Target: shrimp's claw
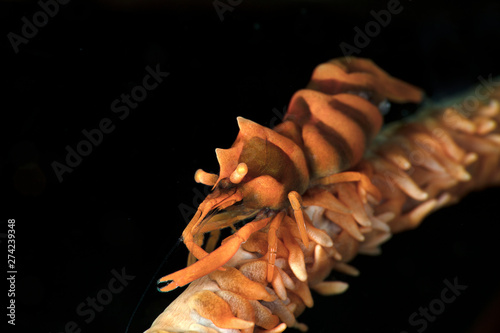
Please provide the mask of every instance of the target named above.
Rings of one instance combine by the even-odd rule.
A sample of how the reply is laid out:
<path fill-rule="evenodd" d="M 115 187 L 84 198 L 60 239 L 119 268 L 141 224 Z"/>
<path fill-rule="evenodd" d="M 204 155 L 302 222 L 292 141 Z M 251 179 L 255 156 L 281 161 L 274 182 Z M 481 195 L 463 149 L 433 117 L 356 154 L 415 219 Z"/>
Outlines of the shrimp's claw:
<path fill-rule="evenodd" d="M 164 287 L 158 290 L 162 292 L 167 292 L 185 285 L 218 269 L 228 262 L 238 250 L 241 244 L 247 241 L 250 235 L 266 226 L 271 218 L 270 217 L 248 223 L 240 229 L 233 235 L 227 238 L 221 246 L 195 263 L 183 269 L 171 274 L 165 276 L 158 280 L 158 283 L 169 283 Z"/>

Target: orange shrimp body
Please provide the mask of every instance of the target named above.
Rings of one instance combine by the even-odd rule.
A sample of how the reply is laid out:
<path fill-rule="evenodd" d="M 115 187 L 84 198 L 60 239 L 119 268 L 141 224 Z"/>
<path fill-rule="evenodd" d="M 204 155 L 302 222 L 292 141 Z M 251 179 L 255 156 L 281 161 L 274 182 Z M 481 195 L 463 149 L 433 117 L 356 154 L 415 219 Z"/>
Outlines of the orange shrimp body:
<path fill-rule="evenodd" d="M 306 88 L 295 93 L 291 100 L 289 108 L 283 122 L 273 130 L 293 140 L 303 149 L 306 156 L 312 180 L 331 175 L 346 170 L 355 165 L 360 161 L 368 144 L 378 133 L 382 125 L 383 119 L 377 106 L 386 99 L 397 102 L 420 102 L 422 94 L 419 89 L 390 76 L 375 65 L 370 60 L 354 58 L 339 58 L 320 65 L 314 70 L 311 80 Z M 368 98 L 362 98 L 360 94 L 368 94 Z"/>
<path fill-rule="evenodd" d="M 146 333 L 185 332 L 224 333 L 281 332 L 290 326 L 305 331 L 308 327 L 295 319 L 307 308 L 313 305 L 311 289 L 323 295 L 334 295 L 345 291 L 348 285 L 341 281 L 325 281 L 332 270 L 356 276 L 359 271 L 347 263 L 358 254 L 378 254 L 380 245 L 395 233 L 417 227 L 425 217 L 433 211 L 458 200 L 472 190 L 500 184 L 500 89 L 493 92 L 485 103 L 479 103 L 465 113 L 454 107 L 436 107 L 420 112 L 416 117 L 389 125 L 377 136 L 382 123 L 379 107 L 383 108 L 386 99 L 396 102 L 419 102 L 423 96 L 420 90 L 390 76 L 368 60 L 353 58 L 335 59 L 316 68 L 306 89 L 298 91 L 293 97 L 283 122 L 272 130 L 245 119 L 237 118 L 240 131 L 231 149 L 216 150 L 220 168 L 219 176 L 198 170 L 195 175 L 195 181 L 214 187 L 200 206 L 182 235 L 189 252 L 188 267 L 160 279 L 162 292 L 193 282 L 155 321 Z M 235 232 L 216 247 L 221 228 L 232 227 Z M 237 230 L 233 225 L 240 221 L 243 226 Z"/>
<path fill-rule="evenodd" d="M 229 242 L 224 245 L 226 251 L 210 255 L 201 247 L 204 233 L 230 226 L 243 218 L 253 217 L 266 210 L 278 211 L 292 207 L 303 242 L 308 245 L 305 223 L 301 206 L 301 196 L 313 182 L 348 169 L 360 161 L 367 145 L 377 134 L 382 124 L 382 117 L 377 105 L 388 99 L 399 102 L 419 102 L 423 94 L 419 89 L 392 77 L 368 60 L 353 58 L 335 59 L 316 68 L 306 89 L 298 91 L 293 97 L 283 122 L 273 130 L 238 116 L 239 133 L 231 148 L 215 150 L 220 166 L 219 176 L 208 174 L 199 169 L 195 175 L 195 180 L 214 187 L 215 191 L 208 195 L 183 233 L 183 239 L 190 252 L 189 264 L 194 264 L 195 258 L 203 260 L 178 272 L 164 277 L 158 281 L 169 283 L 160 290 L 167 291 L 186 284 L 217 269 L 227 262 L 248 237 L 241 231 Z M 250 225 L 249 234 L 267 226 L 267 222 L 259 224 L 257 220 Z M 224 210 L 222 214 L 209 215 L 215 210 Z M 270 250 L 275 251 L 277 244 L 270 243 Z M 274 254 L 270 264 L 270 276 L 274 258 Z M 280 220 L 276 220 L 275 224 L 281 224 Z M 232 206 L 238 202 L 242 202 L 237 206 Z M 261 214 L 260 219 L 267 217 Z"/>

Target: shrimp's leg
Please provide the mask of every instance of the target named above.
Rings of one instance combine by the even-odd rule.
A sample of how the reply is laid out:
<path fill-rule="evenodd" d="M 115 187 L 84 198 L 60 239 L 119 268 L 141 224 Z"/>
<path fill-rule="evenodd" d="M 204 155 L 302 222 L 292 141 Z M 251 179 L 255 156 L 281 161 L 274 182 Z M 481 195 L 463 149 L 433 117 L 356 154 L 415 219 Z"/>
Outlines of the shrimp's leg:
<path fill-rule="evenodd" d="M 243 195 L 238 191 L 223 193 L 217 191 L 210 194 L 200 205 L 196 213 L 182 233 L 183 241 L 190 252 L 196 259 L 201 259 L 207 256 L 208 254 L 201 246 L 196 243 L 195 237 L 203 226 L 203 222 L 208 213 L 214 209 L 223 209 L 241 200 Z M 190 261 L 194 261 L 193 257 Z"/>
<path fill-rule="evenodd" d="M 282 211 L 273 219 L 270 225 L 268 233 L 268 264 L 267 281 L 270 282 L 272 281 L 275 268 L 274 264 L 276 259 L 276 255 L 277 251 L 278 241 L 276 233 L 285 215 L 285 211 Z"/>
<path fill-rule="evenodd" d="M 378 201 L 380 201 L 382 196 L 380 192 L 377 187 L 373 185 L 368 177 L 364 174 L 359 172 L 353 171 L 348 171 L 334 174 L 324 177 L 318 179 L 313 181 L 313 185 L 329 185 L 338 183 L 349 182 L 360 182 L 363 187 Z"/>
<path fill-rule="evenodd" d="M 238 250 L 241 244 L 247 241 L 251 234 L 265 227 L 269 222 L 272 217 L 269 217 L 264 219 L 248 223 L 240 229 L 233 235 L 227 238 L 220 247 L 193 264 L 181 270 L 163 277 L 157 281 L 160 283 L 168 283 L 165 287 L 159 289 L 159 291 L 164 292 L 170 291 L 178 287 L 183 286 L 218 269 L 230 260 Z"/>
<path fill-rule="evenodd" d="M 301 237 L 303 243 L 306 248 L 309 246 L 309 240 L 308 235 L 306 229 L 305 222 L 302 209 L 302 199 L 299 193 L 292 191 L 287 195 L 293 209 L 294 215 Z"/>

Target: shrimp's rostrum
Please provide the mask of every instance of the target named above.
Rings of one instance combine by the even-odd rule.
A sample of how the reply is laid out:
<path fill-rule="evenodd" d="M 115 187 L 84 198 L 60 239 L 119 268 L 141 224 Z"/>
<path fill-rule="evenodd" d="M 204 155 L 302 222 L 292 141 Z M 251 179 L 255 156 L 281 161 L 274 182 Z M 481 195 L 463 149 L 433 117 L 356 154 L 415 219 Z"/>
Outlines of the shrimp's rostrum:
<path fill-rule="evenodd" d="M 241 117 L 237 118 L 240 131 L 231 148 L 215 150 L 221 170 L 218 175 L 197 170 L 195 180 L 213 188 L 183 232 L 183 240 L 189 251 L 188 267 L 159 279 L 161 291 L 167 291 L 192 283 L 160 316 L 146 332 L 281 332 L 290 326 L 305 331 L 308 327 L 295 319 L 307 308 L 313 305 L 311 289 L 323 295 L 332 295 L 344 292 L 349 285 L 341 281 L 325 281 L 333 269 L 354 276 L 359 272 L 347 263 L 359 253 L 378 254 L 380 245 L 395 233 L 417 227 L 426 215 L 439 208 L 457 201 L 470 191 L 500 183 L 500 133 L 497 126 L 500 119 L 500 91 L 495 91 L 487 101 L 469 112 L 451 107 L 426 108 L 415 116 L 387 126 L 379 133 L 382 126 L 381 110 L 387 108 L 387 101 L 399 103 L 419 103 L 423 97 L 421 90 L 391 76 L 369 60 L 351 57 L 334 59 L 315 68 L 308 86 L 294 94 L 283 122 L 271 129 Z M 221 229 L 231 227 L 235 231 L 216 248 Z M 416 154 L 426 157 L 415 162 L 411 157 Z M 204 242 L 207 232 L 210 237 Z"/>

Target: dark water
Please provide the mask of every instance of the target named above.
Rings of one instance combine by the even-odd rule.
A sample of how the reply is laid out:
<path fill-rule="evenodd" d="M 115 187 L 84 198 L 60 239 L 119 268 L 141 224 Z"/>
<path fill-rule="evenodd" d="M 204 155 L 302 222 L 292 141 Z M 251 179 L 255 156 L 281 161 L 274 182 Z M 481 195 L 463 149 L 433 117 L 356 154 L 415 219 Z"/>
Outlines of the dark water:
<path fill-rule="evenodd" d="M 45 17 L 40 4 L 8 2 L 0 4 L 2 82 L 0 173 L 2 233 L 6 232 L 7 219 L 16 218 L 16 332 L 123 332 L 149 282 L 185 266 L 186 251 L 182 245 L 176 248 L 155 277 L 156 270 L 176 242 L 205 189 L 195 184 L 192 177 L 197 168 L 218 172 L 214 149 L 230 147 L 237 133 L 236 116 L 243 116 L 268 126 L 278 122 L 293 92 L 305 86 L 315 65 L 343 54 L 340 44 L 355 55 L 370 58 L 393 75 L 424 88 L 430 97 L 440 98 L 479 83 L 478 77 L 500 76 L 500 5 L 494 1 L 456 2 L 404 1 L 398 4 L 386 1 L 344 2 L 279 2 L 271 5 L 246 1 L 223 2 L 228 10 L 218 13 L 211 1 L 189 5 L 152 3 L 139 6 L 129 2 L 127 6 L 75 1 L 46 8 Z M 351 287 L 345 295 L 329 298 L 315 296 L 316 305 L 300 318 L 314 332 L 416 332 L 424 324 L 411 325 L 408 318 L 441 297 L 445 279 L 467 285 L 467 289 L 428 324 L 425 332 L 467 332 L 499 287 L 497 236 L 500 232 L 498 206 L 500 189 L 493 189 L 469 196 L 460 204 L 431 215 L 419 230 L 395 237 L 383 247 L 384 254 L 378 258 L 358 257 L 355 262 L 363 276 L 349 280 Z M 148 288 L 128 332 L 143 332 L 178 293 L 158 294 L 154 283 Z M 394 106 L 387 120 L 396 120 L 416 110 L 414 106 Z M 6 252 L 6 240 L 2 238 L 2 251 Z M 367 38 L 357 36 L 358 27 Z"/>

